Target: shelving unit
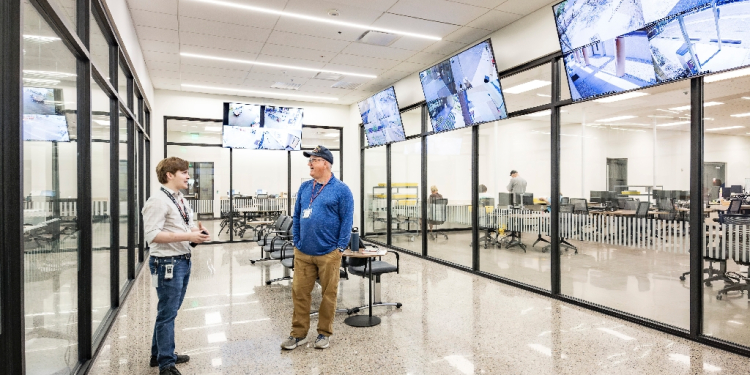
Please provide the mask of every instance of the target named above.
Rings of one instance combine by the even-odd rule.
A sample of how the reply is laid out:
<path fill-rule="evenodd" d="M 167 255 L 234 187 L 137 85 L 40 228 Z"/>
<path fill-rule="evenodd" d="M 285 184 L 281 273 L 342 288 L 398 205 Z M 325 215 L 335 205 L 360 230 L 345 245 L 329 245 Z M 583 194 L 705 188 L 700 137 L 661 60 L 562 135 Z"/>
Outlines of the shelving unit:
<path fill-rule="evenodd" d="M 416 212 L 419 206 L 419 183 L 391 183 L 392 192 L 391 196 L 394 209 L 395 217 L 399 215 L 407 217 L 417 217 Z M 372 187 L 372 200 L 370 208 L 373 232 L 377 232 L 376 227 L 376 223 L 381 222 L 386 225 L 386 217 L 380 217 L 380 212 L 386 212 L 387 208 L 387 187 L 385 183 L 380 183 Z M 397 228 L 397 231 L 401 232 L 402 228 Z M 398 226 L 402 223 L 393 222 Z M 401 233 L 408 233 L 406 229 Z M 407 225 L 409 224 L 407 219 Z"/>

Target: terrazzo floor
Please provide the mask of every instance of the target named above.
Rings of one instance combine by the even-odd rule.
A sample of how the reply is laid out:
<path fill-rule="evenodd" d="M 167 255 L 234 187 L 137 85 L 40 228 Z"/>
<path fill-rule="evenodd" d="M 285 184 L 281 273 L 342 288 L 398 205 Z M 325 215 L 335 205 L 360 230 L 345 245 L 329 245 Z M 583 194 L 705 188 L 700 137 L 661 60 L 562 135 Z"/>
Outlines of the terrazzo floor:
<path fill-rule="evenodd" d="M 250 264 L 249 260 L 259 257 L 259 249 L 249 244 L 199 246 L 194 251 L 192 276 L 185 301 L 176 321 L 177 351 L 191 355 L 191 362 L 177 366 L 183 374 L 565 374 L 747 374 L 750 370 L 750 359 L 689 341 L 528 292 L 442 265 L 405 254 L 401 254 L 400 273 L 382 276 L 382 300 L 403 303 L 403 308 L 376 307 L 374 313 L 382 318 L 382 325 L 370 328 L 354 328 L 343 324 L 346 314 L 336 315 L 330 349 L 318 350 L 309 346 L 283 352 L 278 345 L 289 334 L 292 310 L 290 281 L 266 286 L 264 281 L 284 275 L 282 267 L 276 262 Z M 144 269 L 140 274 L 92 366 L 90 374 L 157 374 L 157 369 L 148 366 L 152 330 L 156 313 L 156 292 L 150 286 L 148 271 Z M 363 279 L 353 276 L 348 280 L 342 280 L 339 290 L 339 308 L 363 305 L 367 296 L 367 285 Z M 313 291 L 313 306 L 320 303 L 320 290 Z M 314 338 L 317 319 L 313 319 L 309 337 Z"/>

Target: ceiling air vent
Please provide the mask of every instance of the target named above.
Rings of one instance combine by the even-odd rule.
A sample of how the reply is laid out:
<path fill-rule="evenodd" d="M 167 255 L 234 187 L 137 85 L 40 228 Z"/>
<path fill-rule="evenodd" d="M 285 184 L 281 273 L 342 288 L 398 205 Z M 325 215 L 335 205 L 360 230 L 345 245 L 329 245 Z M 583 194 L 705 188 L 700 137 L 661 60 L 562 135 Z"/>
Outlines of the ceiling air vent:
<path fill-rule="evenodd" d="M 330 87 L 334 88 L 352 90 L 357 88 L 363 84 L 359 83 L 355 83 L 343 81 L 338 81 L 340 82 L 337 82 Z"/>
<path fill-rule="evenodd" d="M 358 40 L 361 43 L 382 46 L 388 46 L 392 44 L 399 36 L 395 34 L 369 30 L 362 34 Z"/>
<path fill-rule="evenodd" d="M 301 86 L 302 84 L 295 83 L 291 82 L 287 83 L 288 82 L 277 82 L 270 86 L 272 88 L 288 90 L 298 90 Z"/>
<path fill-rule="evenodd" d="M 334 73 L 320 72 L 313 78 L 323 80 L 337 81 L 342 78 L 342 75 Z"/>

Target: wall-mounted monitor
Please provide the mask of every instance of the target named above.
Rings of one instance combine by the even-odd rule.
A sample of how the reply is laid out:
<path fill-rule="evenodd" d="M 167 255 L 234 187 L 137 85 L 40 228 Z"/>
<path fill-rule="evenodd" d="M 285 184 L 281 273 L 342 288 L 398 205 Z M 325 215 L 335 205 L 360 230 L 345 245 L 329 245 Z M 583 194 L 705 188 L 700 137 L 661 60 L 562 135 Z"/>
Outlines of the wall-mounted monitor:
<path fill-rule="evenodd" d="M 358 106 L 369 146 L 376 146 L 405 140 L 405 134 L 394 88 L 390 87 L 357 104 Z"/>
<path fill-rule="evenodd" d="M 224 121 L 222 129 L 222 146 L 227 148 L 248 149 L 283 150 L 295 151 L 300 150 L 302 134 L 303 108 L 282 107 L 235 103 L 224 103 Z"/>
<path fill-rule="evenodd" d="M 632 31 L 642 28 L 645 24 L 640 0 L 601 0 L 597 1 L 583 0 L 565 0 L 553 6 L 556 24 L 562 52 L 567 53 L 577 48 L 593 43 L 609 40 Z M 676 1 L 663 1 L 672 3 Z"/>
<path fill-rule="evenodd" d="M 429 113 L 433 130 L 437 132 L 455 129 L 470 125 L 507 118 L 507 111 L 497 73 L 493 50 L 490 41 L 486 40 L 430 68 L 420 72 L 420 79 Z"/>
<path fill-rule="evenodd" d="M 31 87 L 23 87 L 23 137 L 24 141 L 36 141 L 69 142 L 70 138 L 67 120 L 64 113 L 62 90 L 60 89 Z"/>
<path fill-rule="evenodd" d="M 690 10 L 698 7 L 702 7 L 712 3 L 712 0 L 691 0 L 687 1 L 671 0 L 640 0 L 642 8 L 642 12 L 645 23 L 648 24 L 661 19 L 670 17 Z"/>

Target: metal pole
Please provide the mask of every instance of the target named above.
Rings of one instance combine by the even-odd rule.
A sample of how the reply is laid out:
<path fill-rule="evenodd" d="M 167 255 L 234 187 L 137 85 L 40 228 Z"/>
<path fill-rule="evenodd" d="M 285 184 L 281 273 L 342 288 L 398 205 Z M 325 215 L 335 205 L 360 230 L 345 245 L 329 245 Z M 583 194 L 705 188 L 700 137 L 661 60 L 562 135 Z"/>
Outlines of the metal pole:
<path fill-rule="evenodd" d="M 690 251 L 690 334 L 691 338 L 696 339 L 702 334 L 703 304 L 703 261 L 702 257 L 704 229 L 702 190 L 702 185 L 704 150 L 703 145 L 704 140 L 703 135 L 704 131 L 703 110 L 703 76 L 691 79 L 691 154 L 690 161 L 691 165 L 690 174 Z"/>

